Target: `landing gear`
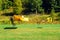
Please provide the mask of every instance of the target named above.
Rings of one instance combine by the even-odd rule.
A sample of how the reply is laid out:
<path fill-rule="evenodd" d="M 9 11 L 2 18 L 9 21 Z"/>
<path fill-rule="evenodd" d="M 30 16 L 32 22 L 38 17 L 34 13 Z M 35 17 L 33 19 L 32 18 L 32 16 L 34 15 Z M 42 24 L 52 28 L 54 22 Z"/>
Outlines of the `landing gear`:
<path fill-rule="evenodd" d="M 14 26 L 16 26 L 12 17 L 10 17 L 10 22 L 11 20 L 12 27 L 6 27 L 3 29 L 14 29 L 18 28 Z"/>

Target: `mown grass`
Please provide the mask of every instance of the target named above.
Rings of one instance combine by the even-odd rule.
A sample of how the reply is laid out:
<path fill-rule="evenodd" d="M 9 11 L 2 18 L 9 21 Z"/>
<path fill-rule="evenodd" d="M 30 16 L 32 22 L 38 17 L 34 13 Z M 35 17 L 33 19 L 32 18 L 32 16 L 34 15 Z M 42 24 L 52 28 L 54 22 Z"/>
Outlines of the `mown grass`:
<path fill-rule="evenodd" d="M 60 40 L 60 25 L 58 24 L 23 24 L 17 25 L 15 26 L 19 28 L 15 29 L 3 29 L 6 27 L 12 27 L 12 25 L 8 25 L 4 24 L 6 25 L 0 25 L 0 40 Z M 40 28 L 41 27 L 43 28 Z"/>

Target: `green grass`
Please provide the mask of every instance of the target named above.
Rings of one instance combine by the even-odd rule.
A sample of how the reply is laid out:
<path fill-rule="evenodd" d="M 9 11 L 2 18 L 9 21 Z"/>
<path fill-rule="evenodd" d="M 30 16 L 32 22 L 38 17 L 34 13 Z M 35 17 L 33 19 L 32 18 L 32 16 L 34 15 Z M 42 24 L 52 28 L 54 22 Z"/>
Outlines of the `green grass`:
<path fill-rule="evenodd" d="M 12 25 L 8 25 L 4 24 L 6 25 L 0 25 L 0 40 L 60 40 L 60 25 L 58 24 L 23 24 L 17 25 L 15 26 L 19 28 L 15 29 L 3 29 L 6 27 L 12 27 Z M 41 27 L 43 28 L 40 28 Z"/>

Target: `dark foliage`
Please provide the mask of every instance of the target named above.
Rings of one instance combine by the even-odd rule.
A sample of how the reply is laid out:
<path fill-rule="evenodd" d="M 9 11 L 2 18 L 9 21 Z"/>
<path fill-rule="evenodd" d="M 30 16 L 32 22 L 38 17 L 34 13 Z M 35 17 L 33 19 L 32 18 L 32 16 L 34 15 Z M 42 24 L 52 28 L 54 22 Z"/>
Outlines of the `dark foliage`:
<path fill-rule="evenodd" d="M 42 7 L 44 8 L 44 12 L 50 14 L 51 10 L 52 10 L 52 6 L 49 0 L 42 0 L 43 4 L 42 2 Z"/>

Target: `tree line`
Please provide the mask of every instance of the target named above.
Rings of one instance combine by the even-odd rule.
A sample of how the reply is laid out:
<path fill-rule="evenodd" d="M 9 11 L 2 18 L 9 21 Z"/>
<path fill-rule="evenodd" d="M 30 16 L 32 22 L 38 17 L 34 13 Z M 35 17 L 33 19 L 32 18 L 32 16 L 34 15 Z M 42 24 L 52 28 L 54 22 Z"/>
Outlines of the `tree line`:
<path fill-rule="evenodd" d="M 44 13 L 42 12 L 49 14 L 50 14 L 53 9 L 54 9 L 55 12 L 60 10 L 60 1 L 58 0 L 0 0 L 0 12 L 2 10 L 9 9 L 11 6 L 13 9 L 13 13 L 19 14 L 22 13 L 26 14 L 33 13 L 37 13 L 35 14 L 40 13 Z"/>

